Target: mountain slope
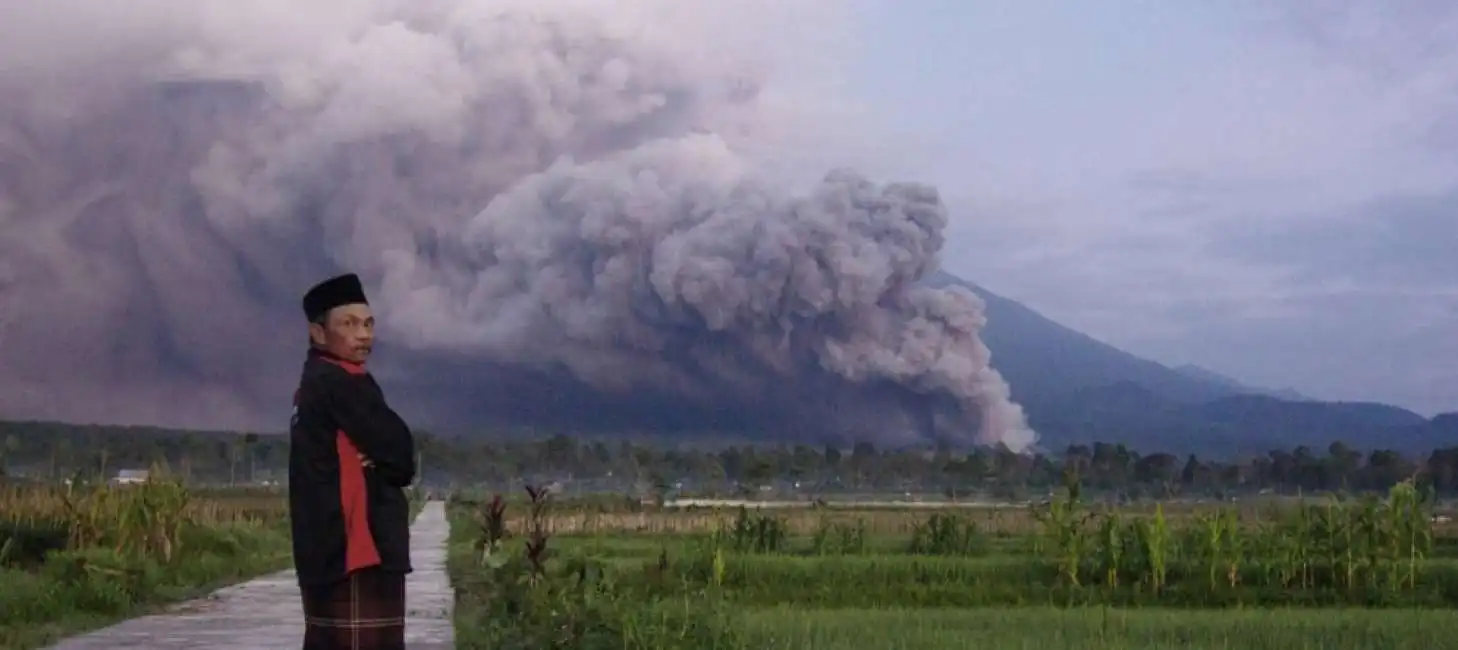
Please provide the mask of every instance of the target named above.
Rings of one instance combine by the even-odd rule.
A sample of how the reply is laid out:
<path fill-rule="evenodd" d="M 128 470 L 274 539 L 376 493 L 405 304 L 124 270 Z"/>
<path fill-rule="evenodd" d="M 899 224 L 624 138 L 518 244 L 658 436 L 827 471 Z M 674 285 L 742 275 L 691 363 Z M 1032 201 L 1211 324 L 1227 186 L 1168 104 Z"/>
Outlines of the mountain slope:
<path fill-rule="evenodd" d="M 1443 416 L 1430 420 L 1405 409 L 1384 404 L 1319 402 L 1290 391 L 1265 391 L 1196 367 L 1172 368 L 1135 356 L 1052 321 L 1028 307 L 948 274 L 940 273 L 927 280 L 932 286 L 961 285 L 977 293 L 986 303 L 987 324 L 982 335 L 993 354 L 994 366 L 1008 379 L 1015 399 L 1025 405 L 1031 425 L 1042 435 L 1041 447 L 1056 451 L 1068 445 L 1118 441 L 1136 449 L 1219 455 L 1263 453 L 1272 448 L 1304 445 L 1321 451 L 1338 439 L 1358 448 L 1392 448 L 1407 452 L 1423 452 L 1452 441 L 1442 435 L 1455 425 Z"/>
<path fill-rule="evenodd" d="M 1185 364 L 1172 368 L 1177 372 L 1193 378 L 1223 386 L 1236 393 L 1259 395 L 1267 395 L 1291 401 L 1313 401 L 1312 399 L 1290 388 L 1286 388 L 1277 390 L 1250 386 L 1239 381 L 1206 368 L 1190 364 Z"/>
<path fill-rule="evenodd" d="M 960 285 L 973 291 L 986 302 L 987 324 L 981 336 L 993 353 L 993 364 L 1011 384 L 1015 398 L 1027 402 L 1036 402 L 1082 389 L 1132 382 L 1164 398 L 1182 402 L 1204 401 L 1237 393 L 1223 384 L 1185 375 L 1158 363 L 1138 357 L 1057 323 L 1023 305 L 944 272 L 939 272 L 926 281 L 931 286 Z"/>

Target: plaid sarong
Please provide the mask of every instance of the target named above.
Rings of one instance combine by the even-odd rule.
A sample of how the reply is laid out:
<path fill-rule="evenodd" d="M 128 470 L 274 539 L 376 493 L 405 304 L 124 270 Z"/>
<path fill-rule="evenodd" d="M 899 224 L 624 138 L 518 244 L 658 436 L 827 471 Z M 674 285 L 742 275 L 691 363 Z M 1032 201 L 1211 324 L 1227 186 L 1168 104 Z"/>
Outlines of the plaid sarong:
<path fill-rule="evenodd" d="M 306 627 L 303 650 L 405 650 L 404 635 L 405 611 L 405 574 L 370 568 L 353 572 L 343 580 L 329 585 L 303 588 L 303 605 Z"/>

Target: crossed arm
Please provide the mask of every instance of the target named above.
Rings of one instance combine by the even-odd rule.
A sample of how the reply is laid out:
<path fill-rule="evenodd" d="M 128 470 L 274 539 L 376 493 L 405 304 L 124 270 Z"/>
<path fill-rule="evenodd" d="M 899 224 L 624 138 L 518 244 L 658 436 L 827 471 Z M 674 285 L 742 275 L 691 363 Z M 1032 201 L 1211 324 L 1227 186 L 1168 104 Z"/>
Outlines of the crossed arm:
<path fill-rule="evenodd" d="M 367 375 L 341 377 L 331 382 L 327 390 L 328 407 L 336 423 L 359 451 L 366 466 L 373 467 L 386 482 L 397 487 L 404 487 L 412 484 L 416 473 L 413 436 L 407 425 L 386 403 L 382 391 Z"/>

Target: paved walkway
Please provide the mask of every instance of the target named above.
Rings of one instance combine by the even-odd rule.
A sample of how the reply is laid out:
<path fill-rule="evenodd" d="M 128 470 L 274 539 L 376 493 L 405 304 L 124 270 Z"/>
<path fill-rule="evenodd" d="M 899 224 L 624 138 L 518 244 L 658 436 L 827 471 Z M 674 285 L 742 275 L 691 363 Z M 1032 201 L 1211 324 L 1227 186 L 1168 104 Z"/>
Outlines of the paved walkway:
<path fill-rule="evenodd" d="M 206 598 L 177 605 L 165 613 L 133 619 L 105 629 L 63 641 L 53 650 L 275 650 L 302 647 L 303 627 L 299 590 L 292 569 L 223 589 Z M 448 528 L 443 502 L 431 501 L 426 506 L 412 526 L 411 546 L 413 571 L 407 582 L 407 645 L 410 650 L 445 650 L 454 647 L 452 624 L 453 595 L 445 569 L 445 559 Z"/>

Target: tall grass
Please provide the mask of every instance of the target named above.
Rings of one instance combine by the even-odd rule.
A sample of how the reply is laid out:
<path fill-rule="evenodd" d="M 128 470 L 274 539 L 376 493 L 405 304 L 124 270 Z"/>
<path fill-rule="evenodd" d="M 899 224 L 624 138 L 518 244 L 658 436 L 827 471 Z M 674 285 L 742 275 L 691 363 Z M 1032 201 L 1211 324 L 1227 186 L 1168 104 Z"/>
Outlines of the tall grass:
<path fill-rule="evenodd" d="M 6 586 L 0 593 L 0 647 L 33 647 L 69 633 L 91 628 L 138 613 L 147 607 L 200 594 L 223 583 L 283 567 L 289 556 L 286 503 L 281 493 L 247 492 L 199 495 L 177 482 L 163 477 L 136 486 L 11 486 L 0 488 L 0 578 Z"/>

